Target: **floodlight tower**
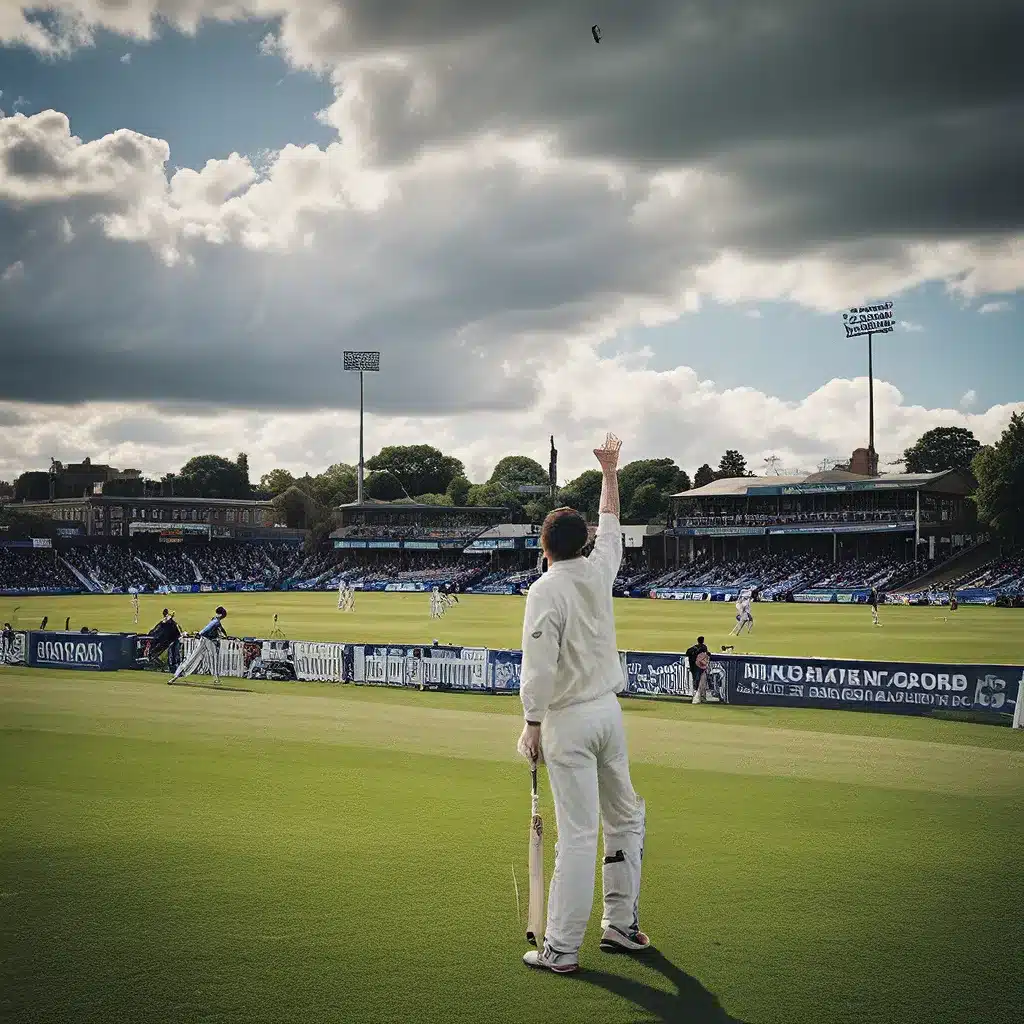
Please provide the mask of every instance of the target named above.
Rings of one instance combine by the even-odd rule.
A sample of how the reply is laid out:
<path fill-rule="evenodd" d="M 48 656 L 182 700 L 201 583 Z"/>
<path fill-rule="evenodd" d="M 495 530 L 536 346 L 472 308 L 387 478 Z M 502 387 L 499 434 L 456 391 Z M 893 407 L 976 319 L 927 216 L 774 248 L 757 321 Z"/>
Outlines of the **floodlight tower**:
<path fill-rule="evenodd" d="M 873 349 L 873 333 L 891 333 L 894 329 L 893 301 L 886 301 L 878 304 L 852 308 L 842 314 L 847 339 L 866 335 L 868 342 L 869 427 L 869 436 L 868 449 L 871 473 L 877 475 L 877 457 L 874 440 Z"/>
<path fill-rule="evenodd" d="M 345 350 L 343 354 L 343 367 L 346 372 L 359 372 L 359 456 L 357 476 L 357 504 L 362 505 L 364 497 L 364 372 L 379 372 L 380 366 L 380 351 L 351 351 Z"/>

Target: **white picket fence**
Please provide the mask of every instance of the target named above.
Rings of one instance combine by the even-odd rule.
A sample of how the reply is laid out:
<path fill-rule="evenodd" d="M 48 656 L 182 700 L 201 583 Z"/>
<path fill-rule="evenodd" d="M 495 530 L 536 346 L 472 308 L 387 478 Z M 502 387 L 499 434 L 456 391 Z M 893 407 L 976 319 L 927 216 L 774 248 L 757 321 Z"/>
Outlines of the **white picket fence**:
<path fill-rule="evenodd" d="M 245 675 L 244 654 L 244 646 L 242 640 L 223 640 L 219 642 L 218 669 L 215 674 L 212 665 L 204 665 L 202 674 L 216 675 L 222 678 L 227 677 L 241 677 Z M 199 637 L 187 636 L 182 639 L 182 661 L 187 660 L 194 652 L 199 642 Z"/>
<path fill-rule="evenodd" d="M 459 659 L 435 658 L 413 658 L 407 660 L 407 664 L 419 678 L 409 678 L 413 673 L 407 673 L 408 685 L 424 685 L 446 689 L 489 690 L 488 670 L 488 650 L 484 648 L 463 648 Z"/>
<path fill-rule="evenodd" d="M 344 678 L 344 645 L 335 643 L 297 641 L 292 643 L 293 664 L 298 679 L 303 680 L 325 682 L 342 682 Z"/>

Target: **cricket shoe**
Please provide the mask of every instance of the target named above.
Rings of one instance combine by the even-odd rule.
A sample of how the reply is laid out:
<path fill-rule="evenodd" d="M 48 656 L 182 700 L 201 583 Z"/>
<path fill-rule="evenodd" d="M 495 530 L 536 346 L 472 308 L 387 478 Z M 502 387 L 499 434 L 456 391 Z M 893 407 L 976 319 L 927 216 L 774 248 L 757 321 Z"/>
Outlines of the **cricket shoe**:
<path fill-rule="evenodd" d="M 610 925 L 604 932 L 600 941 L 600 949 L 605 952 L 614 953 L 631 952 L 643 952 L 652 948 L 649 937 L 637 928 L 626 931 Z"/>
<path fill-rule="evenodd" d="M 527 951 L 523 956 L 523 961 L 527 966 L 539 969 L 548 970 L 560 974 L 574 973 L 579 970 L 578 954 L 554 950 L 546 941 L 542 950 L 535 949 Z"/>

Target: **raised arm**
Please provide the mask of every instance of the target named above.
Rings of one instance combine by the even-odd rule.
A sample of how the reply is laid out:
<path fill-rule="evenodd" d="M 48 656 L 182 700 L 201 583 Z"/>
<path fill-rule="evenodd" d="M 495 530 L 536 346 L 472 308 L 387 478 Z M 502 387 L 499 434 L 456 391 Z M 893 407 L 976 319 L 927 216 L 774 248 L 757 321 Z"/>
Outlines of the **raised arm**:
<path fill-rule="evenodd" d="M 590 556 L 591 563 L 598 567 L 606 578 L 609 588 L 613 583 L 622 560 L 622 540 L 620 524 L 620 498 L 617 471 L 621 441 L 612 434 L 608 434 L 602 447 L 593 451 L 600 465 L 603 477 L 599 508 L 599 524 L 593 550 Z"/>

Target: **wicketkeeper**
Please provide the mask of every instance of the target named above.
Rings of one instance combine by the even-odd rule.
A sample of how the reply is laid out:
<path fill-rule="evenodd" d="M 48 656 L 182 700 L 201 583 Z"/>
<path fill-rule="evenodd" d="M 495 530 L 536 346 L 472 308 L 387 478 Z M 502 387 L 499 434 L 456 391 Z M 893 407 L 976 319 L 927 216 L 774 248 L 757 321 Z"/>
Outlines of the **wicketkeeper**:
<path fill-rule="evenodd" d="M 215 609 L 215 616 L 198 634 L 198 643 L 192 654 L 180 664 L 174 675 L 168 681 L 171 685 L 180 678 L 198 672 L 205 662 L 211 666 L 210 674 L 214 677 L 214 682 L 219 682 L 219 639 L 227 636 L 222 623 L 228 613 L 222 605 Z"/>
<path fill-rule="evenodd" d="M 645 805 L 631 784 L 622 709 L 616 696 L 626 685 L 617 649 L 611 588 L 622 558 L 617 467 L 621 442 L 610 434 L 602 448 L 595 450 L 603 475 L 598 533 L 590 556 L 581 555 L 589 537 L 585 518 L 572 509 L 560 508 L 545 517 L 540 542 L 549 568 L 529 590 L 524 614 L 521 695 L 526 722 L 519 744 L 520 753 L 534 761 L 543 754 L 554 802 L 557 840 L 543 948 L 525 953 L 525 964 L 563 974 L 579 970 L 578 955 L 592 907 L 599 824 L 604 832 L 602 951 L 646 951 L 651 943 L 639 927 L 638 910 L 645 829 Z"/>

